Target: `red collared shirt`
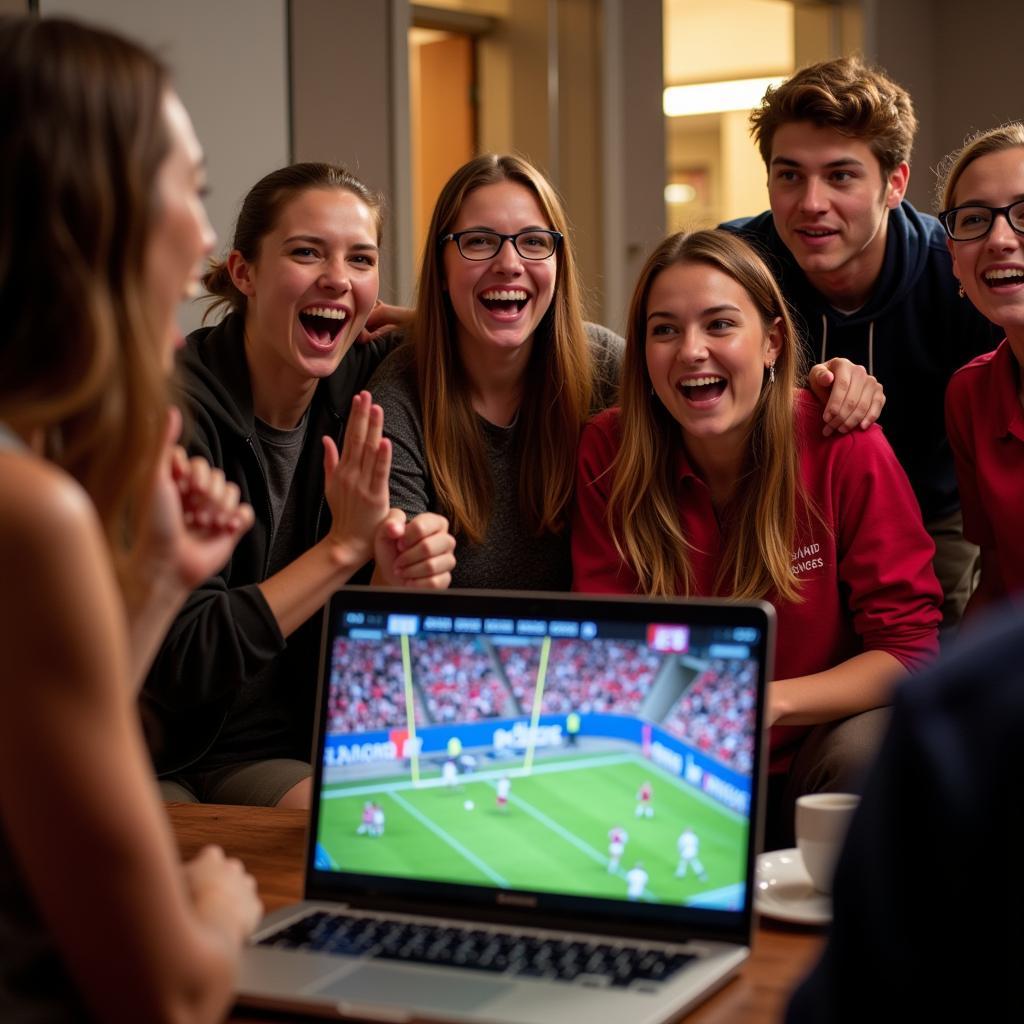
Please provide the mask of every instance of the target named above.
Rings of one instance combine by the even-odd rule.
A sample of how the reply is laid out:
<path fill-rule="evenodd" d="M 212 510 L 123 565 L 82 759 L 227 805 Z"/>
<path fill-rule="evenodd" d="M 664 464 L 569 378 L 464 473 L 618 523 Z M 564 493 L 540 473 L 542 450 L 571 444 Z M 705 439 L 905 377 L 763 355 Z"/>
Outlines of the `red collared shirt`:
<path fill-rule="evenodd" d="M 820 516 L 809 515 L 798 498 L 798 527 L 791 564 L 792 573 L 801 581 L 801 603 L 787 602 L 767 594 L 777 613 L 778 629 L 774 678 L 786 679 L 827 670 L 865 650 L 884 650 L 912 670 L 936 655 L 941 591 L 930 564 L 935 548 L 922 524 L 920 510 L 906 477 L 879 427 L 824 439 L 821 433 L 821 408 L 809 393 L 799 392 L 795 411 L 801 481 Z M 607 470 L 619 448 L 619 410 L 611 409 L 595 418 L 585 429 L 580 443 L 572 540 L 574 589 L 586 593 L 636 593 L 636 574 L 620 559 L 606 525 L 607 502 L 612 480 Z M 678 462 L 677 504 L 683 533 L 690 542 L 695 595 L 713 596 L 715 574 L 724 546 L 709 489 L 682 453 Z M 808 731 L 802 727 L 778 727 L 772 731 L 772 771 L 783 770 L 794 742 Z"/>
<path fill-rule="evenodd" d="M 946 424 L 955 461 L 966 539 L 994 553 L 1001 577 L 985 584 L 1007 594 L 1024 590 L 1024 530 L 1020 527 L 1024 509 L 1024 411 L 1018 396 L 1019 366 L 1006 339 L 992 352 L 979 356 L 956 372 L 951 379 L 946 394 Z"/>

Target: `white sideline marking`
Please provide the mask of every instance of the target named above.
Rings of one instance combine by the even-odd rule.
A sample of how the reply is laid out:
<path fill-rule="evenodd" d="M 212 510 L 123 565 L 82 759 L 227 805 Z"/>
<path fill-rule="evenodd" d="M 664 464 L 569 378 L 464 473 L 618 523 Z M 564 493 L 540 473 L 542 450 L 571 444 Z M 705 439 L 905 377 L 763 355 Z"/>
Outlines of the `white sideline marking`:
<path fill-rule="evenodd" d="M 489 878 L 496 884 L 504 888 L 509 888 L 509 883 L 487 864 L 465 847 L 457 840 L 416 808 L 404 798 L 395 793 L 391 793 L 392 798 L 410 814 Z"/>

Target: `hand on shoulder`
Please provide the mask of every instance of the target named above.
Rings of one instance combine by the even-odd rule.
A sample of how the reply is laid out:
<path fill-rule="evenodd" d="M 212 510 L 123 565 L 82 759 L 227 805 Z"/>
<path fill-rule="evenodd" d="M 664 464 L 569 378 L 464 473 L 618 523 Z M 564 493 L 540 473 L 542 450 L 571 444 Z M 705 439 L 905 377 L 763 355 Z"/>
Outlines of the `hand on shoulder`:
<path fill-rule="evenodd" d="M 357 343 L 367 343 L 397 331 L 405 330 L 412 322 L 414 315 L 414 309 L 395 305 L 390 305 L 377 300 L 366 321 L 363 329 L 357 338 Z"/>
<path fill-rule="evenodd" d="M 844 434 L 856 429 L 865 430 L 878 420 L 886 400 L 882 385 L 861 366 L 841 357 L 835 357 L 824 363 L 816 364 L 809 372 L 807 378 L 809 388 L 821 404 L 825 406 L 822 418 L 824 422 L 823 435 L 828 436 L 835 432 Z"/>

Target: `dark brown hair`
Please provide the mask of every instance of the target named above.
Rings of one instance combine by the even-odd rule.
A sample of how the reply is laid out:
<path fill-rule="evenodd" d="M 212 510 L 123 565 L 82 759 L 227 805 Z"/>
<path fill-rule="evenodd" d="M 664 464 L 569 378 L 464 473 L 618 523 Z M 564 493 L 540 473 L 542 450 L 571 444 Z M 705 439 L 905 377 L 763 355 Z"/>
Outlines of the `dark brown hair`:
<path fill-rule="evenodd" d="M 909 162 L 918 124 L 909 93 L 879 70 L 866 64 L 858 57 L 844 57 L 803 68 L 779 86 L 767 90 L 760 106 L 750 115 L 751 131 L 766 166 L 770 165 L 774 134 L 783 124 L 805 121 L 866 142 L 880 163 L 883 175 L 887 176 L 903 162 Z"/>
<path fill-rule="evenodd" d="M 231 248 L 239 252 L 249 264 L 257 262 L 261 241 L 274 229 L 285 206 L 301 194 L 314 189 L 340 189 L 350 192 L 362 201 L 374 214 L 379 242 L 383 226 L 384 200 L 344 167 L 327 163 L 305 162 L 290 165 L 271 172 L 259 180 L 247 193 L 237 219 Z M 206 315 L 224 306 L 238 312 L 245 312 L 246 298 L 235 286 L 229 274 L 225 260 L 213 261 L 203 280 L 204 287 L 215 297 Z"/>

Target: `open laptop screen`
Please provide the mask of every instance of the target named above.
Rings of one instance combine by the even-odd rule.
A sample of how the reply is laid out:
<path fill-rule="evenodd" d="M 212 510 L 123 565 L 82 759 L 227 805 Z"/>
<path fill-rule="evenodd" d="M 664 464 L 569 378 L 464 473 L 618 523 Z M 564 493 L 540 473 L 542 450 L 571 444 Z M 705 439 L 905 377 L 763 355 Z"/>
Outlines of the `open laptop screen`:
<path fill-rule="evenodd" d="M 391 895 L 412 911 L 415 901 L 533 909 L 556 916 L 605 917 L 678 927 L 682 916 L 691 926 L 730 933 L 749 924 L 760 752 L 760 711 L 770 639 L 770 613 L 763 605 L 455 592 L 439 594 L 347 588 L 334 597 L 326 616 L 313 823 L 308 878 L 320 896 Z"/>

